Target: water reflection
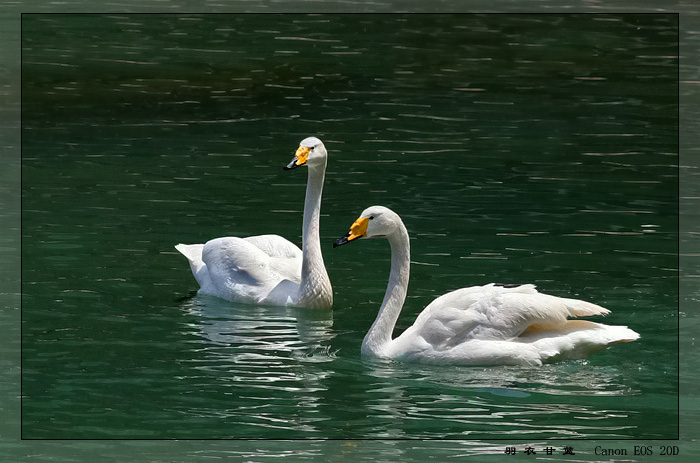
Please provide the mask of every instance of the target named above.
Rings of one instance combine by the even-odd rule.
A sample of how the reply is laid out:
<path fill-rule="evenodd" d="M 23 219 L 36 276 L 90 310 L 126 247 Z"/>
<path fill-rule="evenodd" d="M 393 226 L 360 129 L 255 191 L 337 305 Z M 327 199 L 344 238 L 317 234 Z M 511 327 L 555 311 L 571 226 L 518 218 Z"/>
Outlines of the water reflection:
<path fill-rule="evenodd" d="M 206 340 L 208 345 L 204 350 L 214 358 L 234 364 L 245 363 L 256 360 L 264 359 L 271 362 L 282 362 L 291 359 L 301 362 L 323 362 L 332 361 L 335 355 L 328 344 L 334 336 L 332 330 L 333 320 L 331 311 L 316 311 L 287 307 L 276 307 L 245 305 L 239 305 L 207 296 L 198 295 L 185 301 L 182 308 L 196 317 L 195 326 L 202 338 Z"/>
<path fill-rule="evenodd" d="M 433 366 L 411 365 L 381 360 L 366 360 L 368 386 L 363 403 L 370 415 L 380 423 L 372 432 L 384 437 L 414 437 L 418 436 L 447 437 L 473 436 L 508 437 L 516 428 L 519 435 L 525 433 L 536 438 L 612 436 L 625 437 L 635 427 L 630 419 L 637 413 L 628 410 L 622 411 L 608 401 L 577 400 L 581 396 L 626 396 L 640 394 L 628 386 L 623 373 L 615 368 L 592 366 L 585 361 L 567 362 L 535 369 L 519 367 L 471 368 L 438 368 Z"/>
<path fill-rule="evenodd" d="M 183 301 L 181 308 L 193 317 L 187 328 L 190 334 L 195 333 L 199 339 L 196 349 L 198 355 L 193 360 L 193 370 L 206 373 L 203 383 L 206 388 L 219 390 L 229 401 L 227 408 L 215 403 L 210 406 L 198 406 L 186 411 L 190 415 L 234 418 L 239 424 L 231 438 L 257 437 L 255 429 L 261 427 L 274 434 L 275 430 L 300 432 L 312 435 L 323 431 L 315 424 L 327 420 L 319 411 L 324 393 L 328 388 L 327 382 L 333 372 L 321 364 L 334 361 L 336 354 L 330 343 L 334 336 L 332 312 L 293 308 L 240 305 L 207 296 L 197 296 Z"/>
<path fill-rule="evenodd" d="M 519 367 L 487 367 L 449 368 L 427 365 L 405 364 L 398 362 L 372 359 L 367 361 L 372 376 L 401 382 L 412 385 L 429 383 L 446 390 L 458 390 L 470 389 L 502 396 L 519 397 L 527 397 L 533 394 L 593 396 L 622 396 L 638 394 L 640 392 L 630 387 L 622 370 L 609 366 L 592 366 L 588 360 L 577 360 L 545 365 L 539 368 Z"/>

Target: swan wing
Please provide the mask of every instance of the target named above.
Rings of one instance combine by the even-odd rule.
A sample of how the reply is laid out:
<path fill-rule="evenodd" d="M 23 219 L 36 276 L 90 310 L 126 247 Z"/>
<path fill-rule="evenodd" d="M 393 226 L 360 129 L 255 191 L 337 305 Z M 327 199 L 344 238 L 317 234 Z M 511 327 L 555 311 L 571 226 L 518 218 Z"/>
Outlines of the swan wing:
<path fill-rule="evenodd" d="M 295 245 L 276 235 L 263 235 L 244 238 L 232 237 L 218 238 L 203 244 L 186 245 L 182 244 L 177 245 L 176 249 L 188 258 L 193 274 L 200 286 L 200 292 L 221 297 L 228 300 L 285 305 L 290 302 L 290 295 L 295 293 L 301 279 L 302 253 Z"/>
<path fill-rule="evenodd" d="M 541 329 L 565 325 L 569 316 L 604 315 L 610 311 L 597 305 L 582 301 L 557 297 L 539 293 L 532 284 L 509 288 L 490 284 L 459 289 L 439 297 L 429 304 L 417 318 L 413 326 L 407 330 L 407 336 L 419 337 L 436 350 L 446 350 L 471 340 L 510 340 L 517 337 L 535 323 Z"/>
<path fill-rule="evenodd" d="M 258 286 L 263 285 L 276 285 L 281 279 L 287 279 L 299 283 L 301 275 L 301 254 L 291 257 L 286 257 L 277 249 L 278 253 L 271 252 L 270 240 L 258 240 L 247 238 L 228 237 L 211 240 L 204 245 L 202 258 L 208 269 L 210 278 L 218 284 L 227 286 L 240 285 Z M 267 249 L 261 249 L 258 244 L 268 244 Z"/>
<path fill-rule="evenodd" d="M 302 250 L 297 246 L 288 240 L 276 234 L 267 234 L 265 235 L 260 235 L 244 238 L 244 240 L 258 248 L 270 257 L 286 259 L 302 259 Z"/>

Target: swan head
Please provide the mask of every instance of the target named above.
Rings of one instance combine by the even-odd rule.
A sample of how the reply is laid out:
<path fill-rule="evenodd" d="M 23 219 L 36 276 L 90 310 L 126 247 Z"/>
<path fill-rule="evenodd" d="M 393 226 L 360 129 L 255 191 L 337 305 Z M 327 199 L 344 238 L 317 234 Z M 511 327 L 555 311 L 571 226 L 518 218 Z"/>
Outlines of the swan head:
<path fill-rule="evenodd" d="M 399 216 L 391 210 L 382 206 L 371 206 L 363 211 L 359 218 L 350 226 L 350 231 L 336 241 L 333 246 L 335 247 L 346 244 L 361 238 L 387 238 L 396 232 L 401 229 L 402 222 Z"/>
<path fill-rule="evenodd" d="M 315 137 L 308 137 L 300 142 L 300 145 L 296 151 L 293 160 L 286 166 L 282 169 L 289 170 L 304 165 L 311 167 L 325 165 L 327 154 L 325 147 L 321 140 Z"/>

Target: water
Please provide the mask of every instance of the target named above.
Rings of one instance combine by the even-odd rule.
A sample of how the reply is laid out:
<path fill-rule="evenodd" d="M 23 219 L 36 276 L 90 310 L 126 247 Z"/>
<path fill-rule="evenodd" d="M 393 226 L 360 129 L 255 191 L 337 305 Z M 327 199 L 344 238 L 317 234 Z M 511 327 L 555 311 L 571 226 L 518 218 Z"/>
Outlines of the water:
<path fill-rule="evenodd" d="M 23 21 L 22 236 L 22 437 L 45 439 L 239 439 L 262 438 L 538 440 L 565 439 L 672 439 L 678 436 L 678 141 L 676 16 L 487 15 L 431 16 L 117 15 L 25 16 Z M 541 292 L 590 300 L 613 310 L 606 323 L 629 325 L 643 336 L 638 342 L 615 346 L 588 359 L 530 368 L 518 367 L 475 368 L 432 367 L 360 358 L 359 345 L 380 304 L 390 267 L 387 242 L 360 242 L 334 250 L 330 247 L 367 205 L 388 205 L 403 217 L 412 239 L 411 285 L 396 333 L 406 328 L 432 299 L 454 288 L 491 282 L 537 284 Z M 302 137 L 318 135 L 330 151 L 320 225 L 324 257 L 334 287 L 335 305 L 331 314 L 288 308 L 245 306 L 195 294 L 197 287 L 185 260 L 171 246 L 220 236 L 277 233 L 299 243 L 305 181 L 304 170 L 283 171 Z"/>

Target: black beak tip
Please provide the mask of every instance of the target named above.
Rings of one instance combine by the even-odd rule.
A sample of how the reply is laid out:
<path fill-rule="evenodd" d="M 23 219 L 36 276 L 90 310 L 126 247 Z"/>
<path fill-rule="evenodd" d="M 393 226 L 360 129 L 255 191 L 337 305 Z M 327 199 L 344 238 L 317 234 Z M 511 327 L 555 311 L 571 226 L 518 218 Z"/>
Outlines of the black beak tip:
<path fill-rule="evenodd" d="M 348 235 L 346 235 L 336 240 L 333 244 L 333 248 L 346 244 L 349 242 L 347 238 L 348 238 Z"/>

